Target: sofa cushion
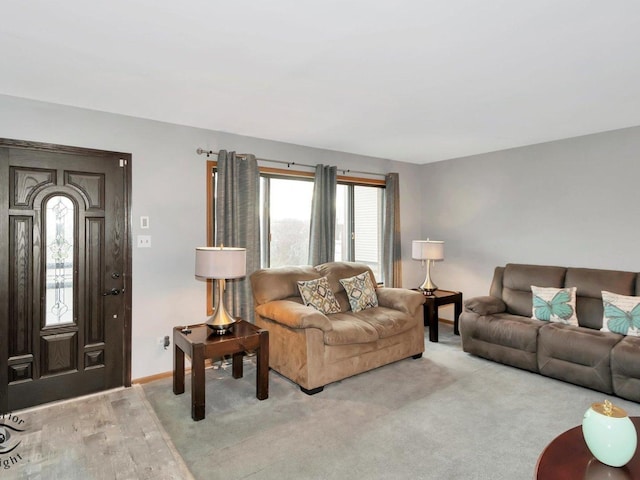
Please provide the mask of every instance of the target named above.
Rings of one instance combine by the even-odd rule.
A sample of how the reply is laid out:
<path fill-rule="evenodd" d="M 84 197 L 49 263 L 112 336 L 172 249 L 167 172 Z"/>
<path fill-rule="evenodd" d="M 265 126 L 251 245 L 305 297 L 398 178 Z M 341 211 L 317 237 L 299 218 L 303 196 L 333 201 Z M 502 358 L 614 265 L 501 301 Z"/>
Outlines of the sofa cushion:
<path fill-rule="evenodd" d="M 370 324 L 357 317 L 351 313 L 337 313 L 329 317 L 333 329 L 324 332 L 324 344 L 333 346 L 372 342 L 376 341 L 379 337 L 375 328 Z"/>
<path fill-rule="evenodd" d="M 614 393 L 618 396 L 640 403 L 640 360 L 640 338 L 636 337 L 624 337 L 621 341 L 614 346 L 611 352 L 611 368 Z"/>
<path fill-rule="evenodd" d="M 541 374 L 608 393 L 612 393 L 612 385 L 610 367 L 610 352 L 614 345 L 624 337 L 616 334 L 602 332 L 592 329 L 554 323 L 544 325 L 539 331 L 538 348 L 538 366 Z"/>
<path fill-rule="evenodd" d="M 576 288 L 552 288 L 538 287 L 531 285 L 533 297 L 532 318 L 544 321 L 556 322 L 565 324 L 578 325 L 578 321 L 575 308 L 576 304 Z"/>
<path fill-rule="evenodd" d="M 503 276 L 503 283 L 502 300 L 506 303 L 508 313 L 528 317 L 532 317 L 532 300 L 531 285 L 537 285 L 547 287 L 561 288 L 565 286 L 564 281 L 566 271 L 565 267 L 543 266 L 512 264 L 506 264 Z"/>
<path fill-rule="evenodd" d="M 565 286 L 577 286 L 576 312 L 580 326 L 596 329 L 602 328 L 603 310 L 601 292 L 604 290 L 624 295 L 634 295 L 634 289 L 636 274 L 629 272 L 597 269 L 577 268 L 569 267 L 566 273 Z"/>
<path fill-rule="evenodd" d="M 297 282 L 301 297 L 305 305 L 314 307 L 319 311 L 325 314 L 340 313 L 340 307 L 330 287 L 326 277 L 322 277 L 318 279 Z"/>
<path fill-rule="evenodd" d="M 343 286 L 347 294 L 352 312 L 356 312 L 378 306 L 378 299 L 376 294 L 375 287 L 371 279 L 368 270 L 355 276 L 339 280 Z"/>
<path fill-rule="evenodd" d="M 483 341 L 529 352 L 536 352 L 538 329 L 545 323 L 538 320 L 506 313 L 501 313 L 489 316 L 480 316 L 477 322 L 478 326 L 474 333 L 474 337 Z"/>
<path fill-rule="evenodd" d="M 473 354 L 502 363 L 535 372 L 538 372 L 537 361 L 537 343 L 538 329 L 545 323 L 531 318 L 504 313 L 484 316 L 466 310 L 460 317 L 460 330 L 464 351 Z"/>
<path fill-rule="evenodd" d="M 606 291 L 602 291 L 602 296 L 604 312 L 602 331 L 618 333 L 623 335 L 640 336 L 640 297 L 620 295 Z"/>

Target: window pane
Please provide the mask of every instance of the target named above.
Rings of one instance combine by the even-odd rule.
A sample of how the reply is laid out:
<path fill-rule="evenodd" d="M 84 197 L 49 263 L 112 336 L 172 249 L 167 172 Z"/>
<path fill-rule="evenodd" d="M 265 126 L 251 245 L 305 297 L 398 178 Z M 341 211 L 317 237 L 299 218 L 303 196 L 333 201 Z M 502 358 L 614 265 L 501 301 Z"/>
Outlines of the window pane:
<path fill-rule="evenodd" d="M 53 196 L 46 203 L 45 223 L 47 248 L 45 253 L 46 261 L 46 284 L 45 325 L 49 326 L 73 322 L 73 271 L 74 249 L 74 206 L 70 199 L 64 196 Z"/>
<path fill-rule="evenodd" d="M 354 261 L 367 264 L 372 270 L 377 280 L 381 282 L 382 278 L 381 266 L 382 222 L 381 215 L 384 189 L 380 188 L 355 185 L 354 190 L 354 233 L 355 231 Z"/>
<path fill-rule="evenodd" d="M 270 245 L 270 267 L 289 265 L 308 265 L 308 251 L 313 181 L 275 178 L 271 178 L 269 192 L 269 208 L 271 240 Z"/>

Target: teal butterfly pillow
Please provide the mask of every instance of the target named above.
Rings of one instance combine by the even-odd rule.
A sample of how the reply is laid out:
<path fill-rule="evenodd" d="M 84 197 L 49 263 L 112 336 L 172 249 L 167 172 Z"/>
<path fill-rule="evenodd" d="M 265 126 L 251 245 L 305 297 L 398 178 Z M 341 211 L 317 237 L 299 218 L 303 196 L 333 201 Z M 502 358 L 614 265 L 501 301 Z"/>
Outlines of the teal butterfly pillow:
<path fill-rule="evenodd" d="M 619 333 L 623 335 L 636 336 L 640 336 L 640 297 L 626 296 L 613 293 L 606 291 L 602 291 L 602 295 L 604 311 L 603 318 L 603 326 L 600 331 Z"/>
<path fill-rule="evenodd" d="M 576 287 L 564 288 L 559 289 L 557 288 L 531 286 L 533 297 L 532 318 L 539 320 L 578 326 L 578 320 L 576 314 Z"/>

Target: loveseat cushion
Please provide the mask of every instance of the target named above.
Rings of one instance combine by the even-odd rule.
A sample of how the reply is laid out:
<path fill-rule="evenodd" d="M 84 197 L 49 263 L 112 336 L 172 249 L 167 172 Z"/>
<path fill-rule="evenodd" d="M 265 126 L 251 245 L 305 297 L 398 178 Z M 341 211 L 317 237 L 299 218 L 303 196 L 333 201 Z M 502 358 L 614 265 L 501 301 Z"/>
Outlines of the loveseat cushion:
<path fill-rule="evenodd" d="M 318 328 L 324 331 L 329 331 L 333 328 L 330 321 L 325 315 L 314 308 L 291 300 L 277 300 L 260 305 L 256 305 L 255 312 L 262 317 L 270 319 L 291 328 Z"/>
<path fill-rule="evenodd" d="M 376 331 L 380 338 L 387 338 L 407 331 L 416 327 L 415 317 L 410 316 L 403 312 L 385 307 L 376 307 L 352 314 L 356 317 L 372 326 Z"/>
<path fill-rule="evenodd" d="M 378 332 L 371 324 L 359 318 L 351 313 L 339 313 L 331 315 L 330 320 L 332 329 L 324 332 L 324 343 L 331 346 L 375 342 L 379 337 Z"/>
<path fill-rule="evenodd" d="M 286 266 L 259 270 L 251 274 L 250 278 L 254 299 L 257 305 L 263 304 L 275 300 L 282 300 L 291 297 L 299 296 L 298 281 L 317 279 L 322 276 L 312 266 Z"/>

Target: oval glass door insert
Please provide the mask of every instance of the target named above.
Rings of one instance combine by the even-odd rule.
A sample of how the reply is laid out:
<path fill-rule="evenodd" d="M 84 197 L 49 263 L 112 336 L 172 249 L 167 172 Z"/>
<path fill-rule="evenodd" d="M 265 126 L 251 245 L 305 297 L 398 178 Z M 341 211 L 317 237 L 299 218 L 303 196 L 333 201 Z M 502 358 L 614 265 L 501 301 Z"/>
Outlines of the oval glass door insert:
<path fill-rule="evenodd" d="M 46 203 L 45 223 L 46 227 L 46 285 L 45 326 L 52 326 L 73 322 L 73 302 L 74 240 L 74 222 L 75 218 L 73 202 L 67 196 L 57 195 L 48 199 Z"/>

